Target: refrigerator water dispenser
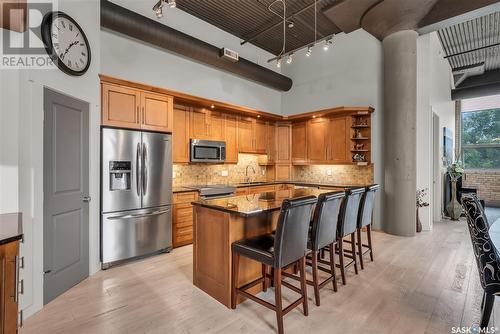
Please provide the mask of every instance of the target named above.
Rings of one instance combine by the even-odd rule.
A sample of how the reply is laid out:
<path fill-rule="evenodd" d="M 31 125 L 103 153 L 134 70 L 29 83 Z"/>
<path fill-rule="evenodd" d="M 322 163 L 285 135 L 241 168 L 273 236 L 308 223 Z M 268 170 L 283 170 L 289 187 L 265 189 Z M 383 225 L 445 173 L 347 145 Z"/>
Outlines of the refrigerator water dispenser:
<path fill-rule="evenodd" d="M 109 163 L 110 183 L 109 183 L 111 191 L 122 190 L 130 190 L 131 184 L 131 161 L 110 161 Z"/>

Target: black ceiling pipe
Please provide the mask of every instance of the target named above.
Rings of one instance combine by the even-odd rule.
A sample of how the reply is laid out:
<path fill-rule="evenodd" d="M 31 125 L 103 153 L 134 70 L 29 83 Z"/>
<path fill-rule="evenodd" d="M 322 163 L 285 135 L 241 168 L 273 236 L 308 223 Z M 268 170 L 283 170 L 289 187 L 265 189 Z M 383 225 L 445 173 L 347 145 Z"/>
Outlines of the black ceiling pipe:
<path fill-rule="evenodd" d="M 101 27 L 106 28 L 175 53 L 184 56 L 201 63 L 206 64 L 281 91 L 288 91 L 292 86 L 292 79 L 240 57 L 238 61 L 234 63 L 230 61 L 220 57 L 220 49 L 217 47 L 143 16 L 106 0 L 101 0 Z"/>

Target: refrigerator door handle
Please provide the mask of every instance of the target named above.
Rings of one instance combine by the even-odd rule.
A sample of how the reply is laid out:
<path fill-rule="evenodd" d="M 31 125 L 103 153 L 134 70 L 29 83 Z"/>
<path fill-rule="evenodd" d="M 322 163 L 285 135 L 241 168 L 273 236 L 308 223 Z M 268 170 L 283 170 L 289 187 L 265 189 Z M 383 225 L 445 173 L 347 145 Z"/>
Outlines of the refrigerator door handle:
<path fill-rule="evenodd" d="M 141 196 L 141 186 L 140 182 L 141 168 L 141 144 L 139 143 L 137 143 L 136 158 L 136 187 L 137 195 L 140 196 Z"/>
<path fill-rule="evenodd" d="M 166 213 L 170 211 L 170 209 L 165 209 L 163 210 L 159 210 L 148 213 L 142 214 L 138 214 L 130 215 L 132 214 L 118 216 L 110 217 L 106 218 L 109 220 L 114 220 L 133 219 L 145 217 L 160 215 Z"/>
<path fill-rule="evenodd" d="M 145 143 L 143 143 L 142 154 L 142 174 L 143 172 L 142 181 L 142 193 L 145 194 L 147 193 L 148 173 L 147 162 L 148 157 L 147 152 L 147 147 Z"/>

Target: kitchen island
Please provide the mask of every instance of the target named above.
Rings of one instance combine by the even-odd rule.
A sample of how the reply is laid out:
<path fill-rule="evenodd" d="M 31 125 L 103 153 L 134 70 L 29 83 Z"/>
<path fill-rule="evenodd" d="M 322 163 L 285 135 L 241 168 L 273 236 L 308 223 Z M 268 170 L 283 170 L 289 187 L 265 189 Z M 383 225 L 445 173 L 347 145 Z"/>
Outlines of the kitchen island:
<path fill-rule="evenodd" d="M 193 230 L 193 284 L 226 306 L 230 308 L 231 300 L 231 244 L 235 241 L 271 232 L 275 229 L 283 200 L 313 195 L 317 197 L 322 193 L 333 191 L 341 191 L 346 188 L 337 188 L 323 189 L 313 188 L 291 189 L 287 191 L 271 192 L 207 200 L 201 200 L 193 202 L 194 223 Z M 261 276 L 261 264 L 243 257 L 240 260 L 239 281 L 237 286 L 241 286 Z M 256 285 L 250 292 L 257 293 L 262 289 L 261 285 Z M 241 302 L 241 297 L 237 302 Z"/>

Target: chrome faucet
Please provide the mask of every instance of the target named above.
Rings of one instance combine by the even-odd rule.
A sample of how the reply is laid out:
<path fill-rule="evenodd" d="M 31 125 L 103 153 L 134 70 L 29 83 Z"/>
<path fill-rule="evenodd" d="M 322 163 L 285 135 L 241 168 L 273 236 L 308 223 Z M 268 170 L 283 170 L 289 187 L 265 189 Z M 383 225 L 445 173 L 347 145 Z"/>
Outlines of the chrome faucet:
<path fill-rule="evenodd" d="M 250 164 L 248 166 L 247 164 L 246 171 L 246 175 L 245 182 L 250 182 L 250 178 L 251 179 L 248 175 L 249 170 L 249 166 L 252 170 L 254 175 L 256 174 L 256 171 L 254 167 Z"/>

